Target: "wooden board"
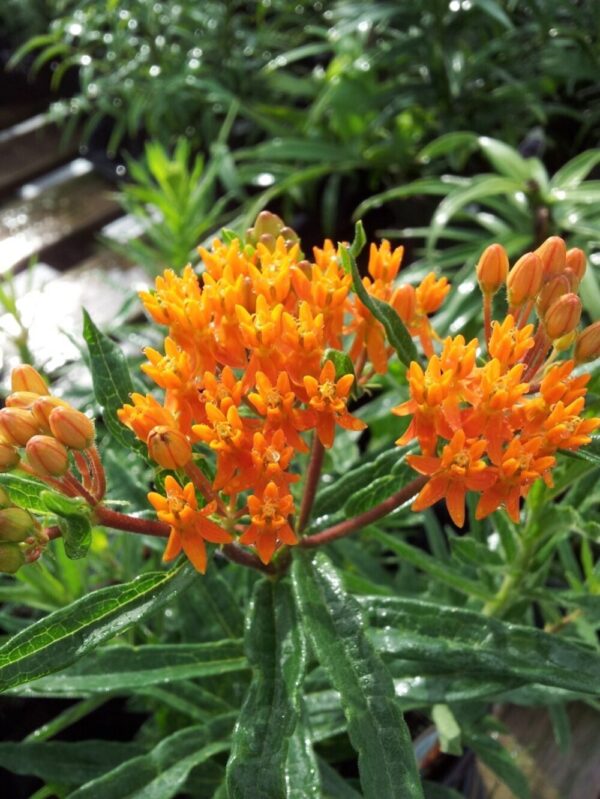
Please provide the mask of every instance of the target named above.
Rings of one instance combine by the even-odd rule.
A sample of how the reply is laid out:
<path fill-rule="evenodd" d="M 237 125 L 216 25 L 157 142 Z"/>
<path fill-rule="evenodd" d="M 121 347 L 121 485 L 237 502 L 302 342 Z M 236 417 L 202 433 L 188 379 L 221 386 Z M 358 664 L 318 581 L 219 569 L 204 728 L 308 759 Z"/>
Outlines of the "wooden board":
<path fill-rule="evenodd" d="M 45 186 L 40 182 L 38 194 L 34 185 L 28 193 L 29 199 L 17 199 L 0 206 L 0 274 L 13 270 L 23 265 L 33 256 L 41 257 L 50 248 L 79 234 L 95 230 L 120 214 L 120 208 L 111 195 L 113 188 L 108 182 L 91 172 L 85 167 L 86 174 L 77 174 L 77 169 L 72 169 L 75 175 L 53 185 L 49 180 Z M 81 158 L 69 166 L 90 164 Z"/>

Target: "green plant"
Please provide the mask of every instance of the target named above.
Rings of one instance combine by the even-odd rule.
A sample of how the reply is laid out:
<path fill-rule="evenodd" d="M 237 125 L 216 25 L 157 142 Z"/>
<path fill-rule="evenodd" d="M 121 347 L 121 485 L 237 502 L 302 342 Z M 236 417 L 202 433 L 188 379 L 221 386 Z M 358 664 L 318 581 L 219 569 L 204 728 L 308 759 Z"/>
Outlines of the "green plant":
<path fill-rule="evenodd" d="M 140 237 L 123 243 L 107 240 L 108 244 L 144 267 L 152 276 L 168 267 L 179 270 L 195 258 L 195 247 L 209 233 L 215 231 L 224 220 L 230 199 L 228 194 L 218 196 L 219 177 L 227 157 L 227 151 L 219 149 L 219 142 L 215 142 L 213 158 L 206 164 L 201 156 L 197 155 L 192 160 L 190 142 L 182 137 L 177 143 L 171 157 L 159 142 L 147 142 L 145 149 L 145 156 L 142 161 L 128 160 L 130 182 L 124 183 L 118 197 L 123 209 L 134 217 L 142 232 Z"/>
<path fill-rule="evenodd" d="M 6 639 L 0 646 L 0 689 L 27 700 L 69 698 L 73 703 L 18 744 L 0 742 L 0 765 L 44 780 L 41 794 L 73 799 L 186 796 L 231 799 L 314 797 L 389 799 L 460 796 L 453 786 L 422 781 L 418 771 L 437 749 L 459 758 L 467 748 L 499 775 L 519 799 L 531 795 L 512 754 L 497 741 L 498 722 L 490 710 L 500 702 L 547 707 L 562 741 L 568 726 L 564 708 L 569 701 L 597 702 L 600 667 L 597 557 L 600 455 L 589 412 L 600 413 L 600 362 L 553 364 L 565 344 L 562 328 L 545 366 L 536 365 L 550 350 L 544 313 L 535 334 L 509 316 L 479 343 L 457 336 L 424 360 L 412 339 L 418 334 L 426 350 L 433 346 L 432 315 L 448 291 L 445 281 L 424 280 L 416 297 L 394 282 L 402 254 L 385 244 L 370 249 L 367 278 L 361 279 L 356 261 L 366 241 L 360 224 L 352 246 L 325 247 L 309 262 L 282 221 L 266 213 L 241 240 L 230 230 L 205 258 L 205 280 L 191 270 L 158 279 L 156 292 L 142 295 L 150 315 L 166 327 L 165 356 L 149 348 L 144 371 L 165 392 L 164 399 L 132 394 L 134 385 L 120 347 L 84 316 L 84 335 L 97 403 L 101 409 L 100 453 L 90 439 L 91 420 L 50 395 L 41 377 L 28 366 L 14 370 L 8 407 L 0 412 L 1 457 L 36 450 L 41 470 L 25 459 L 0 474 L 0 557 L 17 550 L 32 563 L 0 581 Z M 114 697 L 146 718 L 132 742 L 60 741 L 58 735 Z M 18 542 L 6 520 L 15 505 L 32 512 Z M 587 349 L 581 362 L 599 354 L 599 323 L 586 329 Z M 185 559 L 159 571 L 161 538 L 169 561 L 182 549 L 202 576 Z M 151 479 L 158 520 L 141 511 Z M 566 266 L 553 256 L 541 264 L 549 281 Z M 424 725 L 434 743 L 423 752 L 411 740 Z M 491 413 L 483 439 L 479 421 L 464 439 L 474 413 Z M 417 424 L 412 428 L 389 412 L 397 403 Z M 62 447 L 68 450 L 69 465 L 48 460 Z M 34 423 L 50 427 L 44 435 L 22 435 Z M 450 517 L 430 507 L 444 495 Z M 207 567 L 205 540 L 218 544 Z M 129 533 L 113 540 L 98 527 Z M 518 313 L 525 323 L 531 309 L 521 302 Z M 313 429 L 310 453 L 301 435 Z M 516 443 L 523 446 L 519 460 L 511 457 Z M 443 404 L 434 392 L 447 386 Z M 501 288 L 502 275 L 485 289 Z M 504 406 L 497 382 L 506 386 Z"/>

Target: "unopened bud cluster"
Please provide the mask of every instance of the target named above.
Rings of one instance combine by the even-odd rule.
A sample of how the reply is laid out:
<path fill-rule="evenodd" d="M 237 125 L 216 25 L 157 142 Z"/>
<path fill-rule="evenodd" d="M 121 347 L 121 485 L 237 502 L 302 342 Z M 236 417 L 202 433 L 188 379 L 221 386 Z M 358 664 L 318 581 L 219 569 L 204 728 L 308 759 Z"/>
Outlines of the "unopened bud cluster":
<path fill-rule="evenodd" d="M 509 271 L 508 255 L 501 245 L 493 244 L 484 251 L 477 266 L 478 281 L 484 295 L 494 295 L 505 283 L 510 313 L 519 320 L 519 325 L 523 326 L 534 307 L 541 324 L 543 336 L 558 351 L 563 351 L 575 344 L 575 362 L 580 363 L 600 357 L 600 329 L 597 322 L 577 335 L 577 329 L 581 320 L 582 304 L 578 292 L 586 267 L 586 257 L 580 248 L 567 249 L 563 238 L 552 236 L 533 252 L 525 253 Z"/>
<path fill-rule="evenodd" d="M 23 564 L 37 559 L 42 551 L 47 539 L 38 521 L 26 510 L 13 504 L 5 490 L 0 487 L 0 573 L 14 574 Z"/>
<path fill-rule="evenodd" d="M 11 377 L 11 392 L 5 402 L 5 406 L 0 412 L 0 472 L 9 471 L 22 463 L 39 477 L 61 477 L 69 470 L 69 450 L 84 450 L 93 445 L 95 433 L 94 424 L 88 417 L 64 401 L 50 394 L 46 382 L 34 368 L 28 365 L 20 365 L 13 370 Z"/>

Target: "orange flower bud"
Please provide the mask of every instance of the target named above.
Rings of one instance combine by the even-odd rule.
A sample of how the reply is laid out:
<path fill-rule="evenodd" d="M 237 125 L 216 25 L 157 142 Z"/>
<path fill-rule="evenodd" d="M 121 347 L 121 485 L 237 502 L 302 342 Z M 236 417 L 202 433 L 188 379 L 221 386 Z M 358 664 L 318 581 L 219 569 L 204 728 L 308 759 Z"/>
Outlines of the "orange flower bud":
<path fill-rule="evenodd" d="M 0 442 L 0 472 L 5 472 L 14 469 L 18 464 L 20 460 L 20 456 L 18 450 L 11 444 Z"/>
<path fill-rule="evenodd" d="M 557 236 L 552 236 L 547 239 L 537 248 L 535 252 L 541 260 L 543 267 L 543 274 L 546 279 L 554 275 L 559 274 L 565 269 L 566 263 L 566 245 L 563 239 Z"/>
<path fill-rule="evenodd" d="M 93 421 L 79 411 L 69 406 L 60 406 L 54 408 L 49 415 L 49 421 L 50 429 L 55 438 L 67 447 L 78 450 L 83 450 L 92 445 L 95 435 L 95 429 Z"/>
<path fill-rule="evenodd" d="M 583 278 L 586 270 L 586 257 L 584 252 L 579 248 L 570 248 L 566 254 L 566 271 L 573 274 L 576 281 L 572 288 L 576 289 Z"/>
<path fill-rule="evenodd" d="M 600 320 L 585 328 L 580 334 L 577 339 L 575 347 L 574 355 L 576 363 L 582 363 L 594 360 L 600 356 Z"/>
<path fill-rule="evenodd" d="M 41 435 L 36 435 L 28 441 L 26 448 L 27 459 L 31 467 L 35 473 L 43 477 L 50 476 L 56 477 L 64 475 L 67 471 L 69 467 L 69 459 L 67 450 L 61 443 L 51 436 Z"/>
<path fill-rule="evenodd" d="M 508 304 L 513 307 L 519 307 L 527 301 L 535 298 L 541 286 L 543 275 L 543 265 L 539 257 L 534 253 L 525 253 L 510 270 L 507 279 Z"/>
<path fill-rule="evenodd" d="M 191 445 L 186 436 L 178 430 L 164 426 L 157 426 L 151 430 L 147 442 L 150 457 L 165 469 L 175 469 L 183 467 L 189 462 L 192 456 L 192 450 Z"/>
<path fill-rule="evenodd" d="M 556 275 L 543 285 L 539 292 L 536 301 L 536 307 L 538 316 L 543 317 L 547 309 L 552 305 L 562 296 L 572 291 L 569 279 L 565 274 L 561 275 Z"/>
<path fill-rule="evenodd" d="M 37 399 L 31 407 L 31 411 L 40 430 L 48 435 L 51 431 L 49 419 L 51 412 L 58 407 L 71 407 L 69 404 L 55 396 L 44 396 Z"/>
<path fill-rule="evenodd" d="M 489 246 L 485 249 L 476 267 L 477 277 L 482 293 L 491 295 L 495 294 L 505 282 L 507 278 L 509 266 L 508 256 L 505 249 L 501 245 L 496 243 Z"/>
<path fill-rule="evenodd" d="M 37 531 L 39 525 L 35 518 L 25 509 L 18 507 L 11 507 L 0 510 L 0 541 L 18 543 L 23 541 Z"/>
<path fill-rule="evenodd" d="M 415 287 L 409 284 L 402 284 L 394 292 L 391 302 L 392 305 L 400 317 L 405 323 L 409 323 L 415 315 L 417 302 Z"/>
<path fill-rule="evenodd" d="M 20 446 L 24 446 L 30 438 L 39 432 L 37 424 L 31 412 L 28 410 L 20 408 L 5 408 L 0 411 L 0 437 L 7 443 Z"/>
<path fill-rule="evenodd" d="M 575 329 L 579 323 L 581 317 L 582 307 L 581 301 L 578 296 L 572 293 L 562 295 L 553 305 L 551 305 L 543 316 L 544 328 L 549 339 L 553 341 L 561 338 Z"/>
<path fill-rule="evenodd" d="M 11 574 L 16 573 L 21 566 L 25 563 L 25 556 L 18 544 L 12 543 L 0 543 L 0 573 Z"/>
<path fill-rule="evenodd" d="M 48 395 L 49 391 L 46 383 L 39 373 L 31 366 L 27 364 L 23 364 L 14 368 L 11 374 L 11 387 L 13 392 L 20 392 L 25 391 L 40 395 Z"/>
<path fill-rule="evenodd" d="M 7 396 L 5 403 L 6 407 L 16 407 L 30 410 L 34 402 L 39 398 L 39 394 L 27 391 L 18 391 L 20 392 L 15 392 Z"/>

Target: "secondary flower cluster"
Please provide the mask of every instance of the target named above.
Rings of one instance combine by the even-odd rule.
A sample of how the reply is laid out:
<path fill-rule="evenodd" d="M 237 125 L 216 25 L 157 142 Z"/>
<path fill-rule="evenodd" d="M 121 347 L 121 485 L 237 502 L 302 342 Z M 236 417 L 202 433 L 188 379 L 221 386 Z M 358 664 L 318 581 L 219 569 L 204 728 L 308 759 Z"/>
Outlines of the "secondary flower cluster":
<path fill-rule="evenodd" d="M 534 253 L 527 253 L 509 272 L 507 255 L 498 244 L 486 249 L 476 269 L 484 297 L 484 311 L 491 309 L 491 296 L 506 282 L 510 312 L 501 323 L 486 319 L 487 357 L 478 361 L 478 339 L 466 342 L 463 336 L 445 339 L 440 355 L 433 355 L 424 370 L 414 361 L 407 372 L 411 399 L 394 409 L 395 414 L 412 416 L 405 434 L 396 442 L 403 445 L 417 438 L 423 454 L 407 456 L 410 464 L 417 472 L 430 477 L 411 507 L 416 510 L 425 509 L 444 497 L 451 517 L 459 527 L 464 524 L 466 491 L 480 492 L 476 515 L 479 520 L 503 505 L 515 523 L 519 521 L 521 500 L 539 477 L 551 486 L 557 450 L 575 450 L 590 442 L 590 433 L 600 426 L 600 419 L 582 417 L 589 374 L 574 375 L 575 364 L 600 356 L 600 323 L 595 323 L 576 335 L 582 309 L 577 290 L 585 269 L 584 253 L 577 249 L 567 251 L 563 240 L 552 236 Z M 575 344 L 574 358 L 553 363 L 558 356 Z M 539 319 L 537 327 L 527 321 L 534 307 Z"/>
<path fill-rule="evenodd" d="M 69 471 L 69 450 L 77 454 L 77 458 L 82 457 L 80 453 L 92 447 L 95 435 L 94 423 L 85 415 L 60 398 L 51 395 L 45 381 L 34 368 L 28 365 L 20 365 L 13 370 L 11 377 L 11 392 L 5 400 L 5 407 L 0 412 L 0 471 L 7 471 L 18 467 L 44 478 L 61 478 Z"/>
<path fill-rule="evenodd" d="M 293 526 L 294 502 L 289 486 L 300 479 L 292 464 L 294 455 L 309 450 L 303 435 L 311 430 L 324 448 L 332 447 L 337 427 L 358 431 L 366 425 L 347 410 L 353 383 L 370 377 L 365 363 L 370 359 L 372 371 L 385 372 L 390 354 L 381 325 L 357 299 L 350 300 L 351 276 L 344 271 L 331 241 L 314 250 L 314 261 L 305 260 L 295 236 L 273 215 L 261 214 L 245 245 L 236 237 L 227 242 L 215 240 L 211 250 L 199 249 L 204 267 L 200 279 L 189 265 L 180 277 L 170 270 L 156 280 L 155 291 L 140 294 L 151 319 L 169 329 L 162 353 L 148 347 L 143 371 L 165 392 L 162 403 L 151 395 L 132 394 L 132 402 L 121 409 L 119 417 L 148 447 L 149 456 L 165 469 L 186 473 L 188 482 L 170 476 L 165 483 L 165 495 L 148 495 L 160 518 L 172 528 L 164 559 L 172 559 L 182 548 L 201 572 L 206 568 L 205 540 L 222 544 L 234 540 L 255 547 L 263 563 L 269 562 L 278 546 L 298 542 Z M 428 315 L 438 308 L 448 290 L 447 281 L 430 275 L 417 289 L 396 288 L 394 284 L 402 256 L 402 248 L 393 250 L 385 240 L 379 248 L 372 244 L 365 287 L 371 294 L 391 302 L 413 331 L 432 346 Z M 344 335 L 350 338 L 356 374 L 336 373 L 336 357 L 330 350 L 342 350 Z M 205 507 L 198 508 L 196 489 L 204 497 Z M 202 455 L 214 454 L 214 471 Z"/>

